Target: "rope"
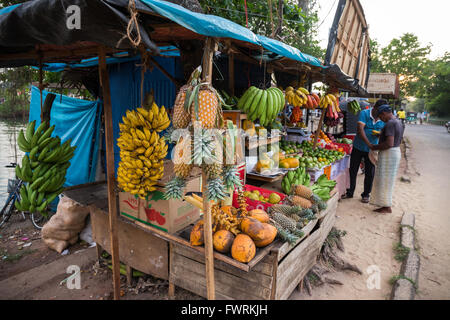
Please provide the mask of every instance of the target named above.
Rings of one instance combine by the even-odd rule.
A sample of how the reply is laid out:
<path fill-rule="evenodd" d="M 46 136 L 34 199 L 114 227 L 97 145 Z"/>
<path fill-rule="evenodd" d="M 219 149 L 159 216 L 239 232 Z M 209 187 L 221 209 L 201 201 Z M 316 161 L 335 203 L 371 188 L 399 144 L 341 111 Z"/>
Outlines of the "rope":
<path fill-rule="evenodd" d="M 127 28 L 127 36 L 131 43 L 134 47 L 138 47 L 141 42 L 141 37 L 139 25 L 137 19 L 138 12 L 137 12 L 135 4 L 135 0 L 129 0 L 128 9 L 130 13 L 130 19 Z M 134 28 L 136 29 L 136 33 L 137 33 L 135 38 L 133 38 L 132 33 Z"/>
<path fill-rule="evenodd" d="M 246 0 L 244 0 L 245 10 L 246 22 L 246 26 L 248 29 L 248 17 L 247 4 Z"/>

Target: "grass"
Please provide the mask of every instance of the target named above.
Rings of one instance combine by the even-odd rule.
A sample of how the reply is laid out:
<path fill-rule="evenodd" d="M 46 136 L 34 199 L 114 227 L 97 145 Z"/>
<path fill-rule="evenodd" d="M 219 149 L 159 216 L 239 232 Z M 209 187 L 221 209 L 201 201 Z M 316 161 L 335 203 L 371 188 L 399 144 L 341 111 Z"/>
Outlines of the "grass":
<path fill-rule="evenodd" d="M 8 254 L 8 252 L 6 251 L 2 251 L 0 252 L 0 256 L 2 256 L 1 261 L 10 262 L 18 261 L 19 260 L 24 256 L 32 253 L 36 251 L 35 249 L 26 249 L 24 250 L 19 252 L 15 254 Z"/>
<path fill-rule="evenodd" d="M 404 261 L 407 257 L 410 251 L 410 248 L 404 246 L 399 242 L 394 245 L 395 259 L 400 262 Z"/>
<path fill-rule="evenodd" d="M 403 279 L 407 280 L 412 283 L 412 284 L 417 291 L 418 287 L 415 281 L 405 276 L 401 275 L 394 275 L 396 276 L 391 277 L 389 281 L 390 284 L 393 285 L 394 285 L 398 280 Z"/>

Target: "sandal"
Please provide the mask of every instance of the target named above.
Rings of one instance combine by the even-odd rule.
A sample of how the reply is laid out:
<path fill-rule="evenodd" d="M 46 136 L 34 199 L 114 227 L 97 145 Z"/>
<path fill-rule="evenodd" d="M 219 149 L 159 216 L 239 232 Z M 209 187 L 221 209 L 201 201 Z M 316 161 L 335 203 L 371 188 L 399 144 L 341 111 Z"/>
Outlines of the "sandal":
<path fill-rule="evenodd" d="M 361 202 L 364 203 L 369 203 L 370 198 L 368 197 L 362 197 L 362 198 Z"/>
<path fill-rule="evenodd" d="M 346 193 L 342 196 L 341 195 L 341 199 L 349 199 L 354 197 L 352 196 L 351 196 Z"/>

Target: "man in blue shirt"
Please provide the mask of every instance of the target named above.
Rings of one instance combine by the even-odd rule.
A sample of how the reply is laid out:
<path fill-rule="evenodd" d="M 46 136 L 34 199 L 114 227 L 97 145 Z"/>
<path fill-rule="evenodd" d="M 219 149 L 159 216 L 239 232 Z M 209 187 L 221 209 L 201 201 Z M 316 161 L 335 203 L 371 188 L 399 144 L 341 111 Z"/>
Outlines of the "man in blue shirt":
<path fill-rule="evenodd" d="M 383 99 L 379 99 L 372 108 L 367 109 L 360 112 L 357 127 L 357 134 L 353 143 L 353 149 L 351 155 L 349 172 L 350 174 L 350 187 L 342 197 L 342 199 L 353 198 L 356 185 L 357 174 L 362 160 L 364 159 L 364 172 L 365 176 L 364 181 L 364 190 L 361 195 L 363 203 L 368 203 L 374 177 L 375 167 L 369 158 L 369 144 L 374 145 L 378 144 L 379 133 L 384 126 L 384 122 L 378 118 L 377 110 L 379 106 L 387 104 L 387 101 Z M 372 131 L 378 131 L 378 133 Z"/>

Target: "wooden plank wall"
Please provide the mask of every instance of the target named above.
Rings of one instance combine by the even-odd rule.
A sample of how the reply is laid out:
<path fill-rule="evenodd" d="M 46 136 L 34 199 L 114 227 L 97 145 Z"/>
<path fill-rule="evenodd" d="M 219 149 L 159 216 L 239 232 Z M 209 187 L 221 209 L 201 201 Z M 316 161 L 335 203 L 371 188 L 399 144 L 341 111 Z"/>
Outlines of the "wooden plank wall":
<path fill-rule="evenodd" d="M 134 225 L 122 221 L 118 218 L 117 222 L 118 226 L 118 237 L 120 238 L 119 247 L 119 260 L 123 263 L 135 269 L 151 275 L 165 280 L 169 279 L 169 264 L 168 257 L 169 255 L 168 242 L 134 226 Z M 110 254 L 111 250 L 108 223 L 108 216 L 106 212 L 94 206 L 90 206 L 90 213 L 92 225 L 92 232 L 94 241 Z"/>

